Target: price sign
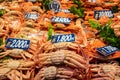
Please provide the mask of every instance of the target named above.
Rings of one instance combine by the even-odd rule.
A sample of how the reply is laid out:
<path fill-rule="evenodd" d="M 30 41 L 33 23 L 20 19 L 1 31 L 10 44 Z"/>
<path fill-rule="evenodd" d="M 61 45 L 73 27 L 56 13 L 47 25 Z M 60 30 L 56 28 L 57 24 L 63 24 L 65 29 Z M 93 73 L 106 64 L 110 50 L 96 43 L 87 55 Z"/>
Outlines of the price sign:
<path fill-rule="evenodd" d="M 88 2 L 96 2 L 96 0 L 88 0 Z"/>
<path fill-rule="evenodd" d="M 63 35 L 58 35 L 52 36 L 51 42 L 53 43 L 64 42 L 74 42 L 75 40 L 75 35 L 73 34 L 67 34 Z"/>
<path fill-rule="evenodd" d="M 98 19 L 102 16 L 106 16 L 110 18 L 113 18 L 114 16 L 113 11 L 111 10 L 96 10 L 98 11 L 94 11 L 94 18 L 97 19 Z"/>
<path fill-rule="evenodd" d="M 70 13 L 70 10 L 68 9 L 60 9 L 60 12 L 69 13 Z"/>
<path fill-rule="evenodd" d="M 51 22 L 54 22 L 66 24 L 70 24 L 71 20 L 70 18 L 60 17 L 53 16 L 51 19 Z"/>
<path fill-rule="evenodd" d="M 102 47 L 96 49 L 97 51 L 105 56 L 108 56 L 119 50 L 119 49 L 115 47 L 108 45 L 110 46 L 106 46 Z"/>
<path fill-rule="evenodd" d="M 38 19 L 38 13 L 26 13 L 25 16 L 26 19 L 36 19 L 34 20 Z"/>
<path fill-rule="evenodd" d="M 28 50 L 30 44 L 30 40 L 20 39 L 13 38 L 9 38 L 6 40 L 6 44 L 5 47 L 8 48 L 15 48 L 19 49 Z"/>
<path fill-rule="evenodd" d="M 55 12 L 59 12 L 60 6 L 60 2 L 57 0 L 53 0 L 51 3 L 50 1 L 49 8 Z"/>
<path fill-rule="evenodd" d="M 32 2 L 36 2 L 36 0 L 27 0 L 25 1 Z"/>

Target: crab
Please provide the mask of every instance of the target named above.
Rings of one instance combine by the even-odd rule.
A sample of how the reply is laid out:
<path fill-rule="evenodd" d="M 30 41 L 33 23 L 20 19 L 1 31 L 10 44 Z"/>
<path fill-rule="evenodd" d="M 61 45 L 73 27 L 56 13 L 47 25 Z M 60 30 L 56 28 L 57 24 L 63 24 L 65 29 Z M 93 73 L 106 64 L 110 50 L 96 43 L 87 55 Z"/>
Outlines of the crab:
<path fill-rule="evenodd" d="M 77 51 L 78 50 L 80 46 L 78 44 L 70 42 L 61 42 L 53 44 L 50 42 L 48 42 L 44 44 L 43 43 L 42 48 L 39 49 L 44 50 L 41 52 L 46 52 L 44 53 L 55 51 L 61 49 L 66 49 L 71 50 L 69 49 Z M 40 51 L 39 50 L 39 52 L 40 52 Z"/>
<path fill-rule="evenodd" d="M 26 51 L 19 49 L 13 49 L 11 50 L 6 50 L 5 52 L 1 52 L 0 54 L 0 56 L 1 54 L 0 59 L 3 58 L 8 55 L 15 58 L 22 58 L 26 60 L 26 58 L 28 58 L 32 59 L 33 55 Z"/>
<path fill-rule="evenodd" d="M 118 19 L 117 21 L 116 21 L 111 24 L 111 28 L 113 28 L 115 33 L 119 38 L 120 36 L 120 24 Z"/>
<path fill-rule="evenodd" d="M 52 66 L 48 67 L 45 67 L 41 69 L 40 70 L 35 77 L 35 79 L 33 80 L 54 80 L 52 79 L 59 80 L 79 80 L 77 79 L 75 79 L 75 71 L 71 70 L 68 69 L 64 67 L 59 67 Z M 81 78 L 82 77 L 78 76 L 79 79 L 81 79 Z"/>
<path fill-rule="evenodd" d="M 36 4 L 35 6 L 32 2 L 28 1 L 30 2 L 25 2 L 21 4 L 21 5 L 23 12 L 28 12 L 35 11 L 39 13 L 43 13 L 45 12 L 41 9 L 42 8 L 37 6 L 41 6 Z"/>
<path fill-rule="evenodd" d="M 28 61 L 24 60 L 17 60 L 9 59 L 7 60 L 1 60 L 0 69 L 0 79 L 3 78 L 4 79 L 5 78 L 5 80 L 6 80 L 6 78 L 10 78 L 8 79 L 12 80 L 16 79 L 15 80 L 20 78 L 23 79 L 30 79 L 30 77 L 33 72 L 32 66 L 33 68 L 35 64 L 33 61 L 30 61 L 26 60 Z M 24 71 L 25 74 L 23 74 Z"/>
<path fill-rule="evenodd" d="M 39 46 L 43 43 L 38 43 L 44 40 L 45 41 L 47 41 L 46 37 L 47 38 L 46 34 L 47 36 L 47 31 L 39 31 L 33 28 L 30 28 L 25 26 L 24 28 L 21 28 L 20 32 L 17 32 L 19 33 L 15 35 L 16 38 L 20 38 L 30 40 L 30 46 L 28 50 L 28 52 L 33 53 L 31 54 L 35 54 L 36 51 L 38 46 Z"/>
<path fill-rule="evenodd" d="M 88 63 L 86 59 L 84 59 L 86 58 L 78 54 L 75 53 L 77 52 L 66 50 L 56 50 L 58 51 L 47 53 L 39 54 L 36 56 L 34 60 L 35 60 L 36 64 L 38 64 L 38 67 L 42 67 L 48 65 L 60 65 L 65 64 L 73 68 L 86 69 L 87 69 L 88 65 Z"/>
<path fill-rule="evenodd" d="M 105 64 L 107 63 L 103 63 L 99 64 L 93 64 L 91 68 L 92 73 L 93 71 L 92 78 L 91 80 L 99 80 L 97 79 L 102 80 L 104 79 L 105 80 L 119 80 L 120 78 L 120 66 L 119 66 L 117 62 L 117 64 L 115 63 L 111 63 Z"/>
<path fill-rule="evenodd" d="M 75 42 L 79 44 L 80 44 L 81 47 L 83 47 L 87 46 L 87 40 L 85 32 L 82 25 L 82 19 L 78 18 L 75 23 L 73 22 L 69 23 L 71 24 L 67 26 L 66 25 L 62 26 L 62 30 L 66 32 L 70 32 L 75 34 Z M 58 27 L 62 25 L 56 25 Z M 66 27 L 65 28 L 65 26 L 66 26 Z M 62 33 L 61 32 L 61 34 L 62 34 Z"/>
<path fill-rule="evenodd" d="M 101 55 L 99 52 L 98 53 L 96 49 L 102 47 L 107 46 L 103 40 L 97 39 L 92 39 L 89 43 L 87 47 L 83 48 L 83 50 L 91 59 L 92 60 L 96 59 L 101 60 L 110 60 L 120 58 L 120 54 L 119 56 L 120 52 L 120 51 L 117 51 L 112 54 L 108 56 Z"/>
<path fill-rule="evenodd" d="M 5 26 L 9 28 L 9 33 L 10 37 L 12 37 L 19 32 L 22 26 L 23 20 L 24 19 L 23 14 L 19 11 L 9 11 L 9 12 L 3 15 L 4 20 L 5 22 Z"/>
<path fill-rule="evenodd" d="M 4 19 L 0 18 L 0 27 L 1 25 L 0 30 L 0 37 L 5 40 L 6 40 L 6 39 L 8 36 L 9 28 L 5 26 L 5 22 Z"/>

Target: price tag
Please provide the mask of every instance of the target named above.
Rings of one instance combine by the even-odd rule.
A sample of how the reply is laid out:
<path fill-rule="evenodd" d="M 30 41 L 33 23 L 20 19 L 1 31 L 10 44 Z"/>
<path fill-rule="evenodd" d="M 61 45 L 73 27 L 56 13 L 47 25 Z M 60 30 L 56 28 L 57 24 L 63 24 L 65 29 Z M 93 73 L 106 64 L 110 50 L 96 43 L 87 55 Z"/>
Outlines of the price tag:
<path fill-rule="evenodd" d="M 66 24 L 70 24 L 71 20 L 70 18 L 61 17 L 57 17 L 53 16 L 51 19 L 51 22 L 61 23 Z"/>
<path fill-rule="evenodd" d="M 70 10 L 68 9 L 60 9 L 60 12 L 69 13 L 70 13 Z"/>
<path fill-rule="evenodd" d="M 50 1 L 49 8 L 55 12 L 59 12 L 60 6 L 60 2 L 57 0 L 53 0 L 51 3 Z"/>
<path fill-rule="evenodd" d="M 88 2 L 96 2 L 96 0 L 88 0 Z"/>
<path fill-rule="evenodd" d="M 26 13 L 25 16 L 26 19 L 36 19 L 34 20 L 38 19 L 38 13 Z"/>
<path fill-rule="evenodd" d="M 9 38 L 6 40 L 6 44 L 5 47 L 8 48 L 15 48 L 19 49 L 28 50 L 30 44 L 30 40 L 20 39 L 13 38 Z"/>
<path fill-rule="evenodd" d="M 73 34 L 67 34 L 63 35 L 58 35 L 52 36 L 51 42 L 53 43 L 64 42 L 74 42 L 75 40 L 75 35 Z"/>
<path fill-rule="evenodd" d="M 119 49 L 115 47 L 108 45 L 110 46 L 106 46 L 102 47 L 96 49 L 97 51 L 105 56 L 108 56 L 119 50 Z"/>
<path fill-rule="evenodd" d="M 6 9 L 5 8 L 5 7 L 0 6 L 0 10 Z"/>
<path fill-rule="evenodd" d="M 114 14 L 112 10 L 96 10 L 98 11 L 94 11 L 94 18 L 97 19 L 98 19 L 102 16 L 106 16 L 110 18 L 113 18 L 114 16 Z"/>
<path fill-rule="evenodd" d="M 36 0 L 25 0 L 28 2 L 36 2 Z"/>

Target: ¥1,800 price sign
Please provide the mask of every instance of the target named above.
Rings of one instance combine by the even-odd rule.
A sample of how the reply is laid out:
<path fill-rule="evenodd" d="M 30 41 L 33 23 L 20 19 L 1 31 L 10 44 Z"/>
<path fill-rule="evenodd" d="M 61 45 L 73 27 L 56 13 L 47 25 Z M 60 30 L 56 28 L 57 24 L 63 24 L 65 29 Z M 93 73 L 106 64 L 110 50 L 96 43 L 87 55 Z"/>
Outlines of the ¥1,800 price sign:
<path fill-rule="evenodd" d="M 8 48 L 16 48 L 20 49 L 27 50 L 29 49 L 30 41 L 31 40 L 19 39 L 13 38 L 9 38 L 6 40 L 6 44 L 5 47 Z"/>
<path fill-rule="evenodd" d="M 53 43 L 64 42 L 74 42 L 75 40 L 75 35 L 73 34 L 67 34 L 63 35 L 58 35 L 52 36 L 51 42 Z"/>

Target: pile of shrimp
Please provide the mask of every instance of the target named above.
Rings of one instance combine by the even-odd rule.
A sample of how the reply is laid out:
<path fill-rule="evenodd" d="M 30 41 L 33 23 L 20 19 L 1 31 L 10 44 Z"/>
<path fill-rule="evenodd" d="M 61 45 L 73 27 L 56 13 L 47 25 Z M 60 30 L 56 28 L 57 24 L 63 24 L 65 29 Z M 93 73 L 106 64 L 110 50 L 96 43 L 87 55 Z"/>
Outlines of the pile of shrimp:
<path fill-rule="evenodd" d="M 80 18 L 77 14 L 74 14 L 70 12 L 67 13 L 63 11 L 65 10 L 69 10 L 71 6 L 76 6 L 73 2 L 73 0 L 57 0 L 61 3 L 60 7 L 61 11 L 57 12 L 55 12 L 51 10 L 46 11 L 44 7 L 43 6 L 43 0 L 39 0 L 35 2 L 31 2 L 34 0 L 10 0 L 12 1 L 6 0 L 0 0 L 0 10 L 4 10 L 3 14 L 0 18 L 0 38 L 4 42 L 0 46 L 0 80 L 36 80 L 35 77 L 39 72 L 42 68 L 38 67 L 38 65 L 41 66 L 36 62 L 38 55 L 44 54 L 45 50 L 49 49 L 43 49 L 43 46 L 50 45 L 51 45 L 51 49 L 53 44 L 50 39 L 49 41 L 48 38 L 49 30 L 49 26 L 52 25 L 52 36 L 56 35 L 73 34 L 75 35 L 75 42 L 66 42 L 69 43 L 76 44 L 80 46 L 81 47 L 76 49 L 76 46 L 71 45 L 71 49 L 78 50 L 78 51 L 82 50 L 83 52 L 82 57 L 86 57 L 84 58 L 87 59 L 88 68 L 86 72 L 81 75 L 84 75 L 84 79 L 69 79 L 65 78 L 61 79 L 47 79 L 50 80 L 99 80 L 97 79 L 104 80 L 117 80 L 113 74 L 113 73 L 109 75 L 103 76 L 103 75 L 108 73 L 100 72 L 102 73 L 100 76 L 99 72 L 95 71 L 98 67 L 99 66 L 101 70 L 101 65 L 99 64 L 105 64 L 105 65 L 109 64 L 117 58 L 118 60 L 120 57 L 120 53 L 119 51 L 112 55 L 108 56 L 107 57 L 100 54 L 96 51 L 96 48 L 102 47 L 107 45 L 101 38 L 96 35 L 99 31 L 95 29 L 91 28 L 91 27 L 88 21 L 90 19 L 98 21 L 100 25 L 104 25 L 105 24 L 111 19 L 106 16 L 102 16 L 98 20 L 94 18 L 94 11 L 97 10 L 108 10 L 112 9 L 113 6 L 118 6 L 118 10 L 120 10 L 120 1 L 118 0 L 94 0 L 97 2 L 88 2 L 91 0 L 80 0 L 82 3 L 82 7 L 84 10 L 84 17 Z M 5 47 L 7 38 L 12 38 L 25 39 L 30 40 L 30 46 L 28 50 L 14 49 L 9 49 Z M 113 23 L 111 26 L 115 31 L 118 36 L 120 36 L 119 27 L 119 20 L 120 22 L 119 12 L 115 13 L 114 14 L 114 18 L 112 18 Z M 50 21 L 53 16 L 57 17 L 61 17 L 70 18 L 71 22 L 68 24 L 53 22 Z M 27 14 L 37 14 L 37 19 L 36 16 L 29 18 L 30 15 L 25 15 Z M 57 46 L 54 51 L 53 49 L 52 52 L 55 52 Z M 38 75 L 41 76 L 41 75 L 45 77 L 43 74 Z M 75 72 L 79 72 L 81 72 L 79 70 Z M 62 66 L 65 67 L 70 67 L 68 66 Z M 120 79 L 120 76 L 118 75 L 119 76 L 118 80 Z M 117 67 L 120 67 L 118 64 Z M 49 66 L 45 66 L 43 67 L 47 67 Z M 44 80 L 47 80 L 45 79 L 41 78 Z M 65 77 L 64 74 L 63 77 Z M 60 43 L 59 46 L 61 45 Z M 77 54 L 80 55 L 82 54 Z M 14 64 L 15 66 L 12 65 Z M 96 68 L 94 69 L 91 68 Z"/>

